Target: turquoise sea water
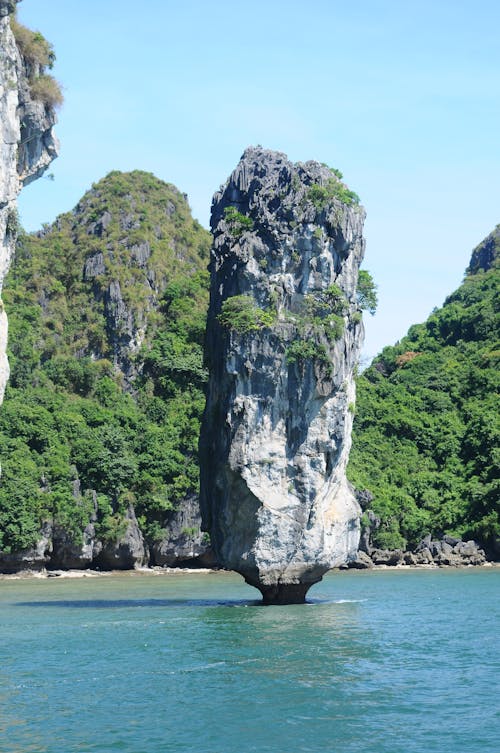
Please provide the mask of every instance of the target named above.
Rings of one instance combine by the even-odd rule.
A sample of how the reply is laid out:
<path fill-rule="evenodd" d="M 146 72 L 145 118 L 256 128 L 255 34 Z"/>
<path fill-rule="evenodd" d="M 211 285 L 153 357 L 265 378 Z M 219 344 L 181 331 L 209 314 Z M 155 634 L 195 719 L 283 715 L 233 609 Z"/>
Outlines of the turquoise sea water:
<path fill-rule="evenodd" d="M 124 575 L 89 579 L 5 580 L 0 582 L 0 750 L 4 753 L 166 753 L 400 753 L 496 753 L 500 750 L 499 679 L 499 568 L 461 570 L 348 572 L 331 574 L 309 592 L 311 603 L 302 606 L 262 607 L 251 600 L 258 594 L 234 574 Z"/>

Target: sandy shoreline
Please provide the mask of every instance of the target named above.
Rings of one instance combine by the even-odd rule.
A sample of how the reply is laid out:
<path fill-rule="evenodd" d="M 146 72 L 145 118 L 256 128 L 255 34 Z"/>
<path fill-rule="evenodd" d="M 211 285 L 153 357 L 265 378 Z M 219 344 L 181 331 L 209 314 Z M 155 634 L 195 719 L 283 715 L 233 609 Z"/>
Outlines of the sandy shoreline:
<path fill-rule="evenodd" d="M 188 575 L 207 575 L 211 574 L 224 575 L 233 572 L 221 569 L 197 568 L 152 567 L 154 568 L 141 568 L 126 570 L 99 571 L 95 570 L 43 570 L 37 571 L 25 570 L 14 573 L 0 573 L 0 580 L 50 579 L 54 578 L 69 579 L 114 577 L 137 577 L 153 575 L 157 576 Z M 500 562 L 486 562 L 480 565 L 453 566 L 432 564 L 410 565 L 375 565 L 371 568 L 360 570 L 346 568 L 332 570 L 328 572 L 346 572 L 395 571 L 428 570 L 452 570 L 484 568 L 500 568 Z"/>
<path fill-rule="evenodd" d="M 54 578 L 68 579 L 114 577 L 119 576 L 123 577 L 132 576 L 156 575 L 161 576 L 181 574 L 194 574 L 199 575 L 220 573 L 229 571 L 218 570 L 206 568 L 182 568 L 159 567 L 155 568 L 141 568 L 126 570 L 118 570 L 102 571 L 87 569 L 89 570 L 42 570 L 38 571 L 26 570 L 19 571 L 15 573 L 0 573 L 0 580 L 25 579 L 50 579 Z"/>

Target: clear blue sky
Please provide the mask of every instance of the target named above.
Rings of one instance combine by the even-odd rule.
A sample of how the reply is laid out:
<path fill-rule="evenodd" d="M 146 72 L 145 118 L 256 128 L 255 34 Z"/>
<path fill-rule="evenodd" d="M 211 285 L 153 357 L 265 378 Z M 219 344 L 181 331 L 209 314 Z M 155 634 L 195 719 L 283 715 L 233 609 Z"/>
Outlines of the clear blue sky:
<path fill-rule="evenodd" d="M 500 168 L 500 5 L 497 0 L 419 0 L 418 4 L 391 0 L 308 0 L 254 0 L 250 3 L 218 0 L 24 0 L 19 6 L 20 21 L 43 32 L 53 42 L 58 57 L 54 73 L 64 85 L 66 101 L 60 113 L 57 132 L 61 142 L 61 155 L 51 168 L 56 181 L 39 180 L 23 192 L 19 206 L 25 227 L 31 230 L 72 208 L 89 186 L 111 170 L 147 169 L 187 193 L 195 216 L 207 227 L 211 196 L 235 166 L 246 145 L 258 143 L 287 153 L 292 160 L 316 159 L 341 169 L 349 186 L 359 194 L 368 214 L 366 225 L 367 251 L 365 263 L 379 285 L 380 309 L 374 318 L 367 316 L 366 358 L 402 336 L 410 324 L 421 321 L 460 283 L 472 249 L 500 220 L 498 188 Z"/>

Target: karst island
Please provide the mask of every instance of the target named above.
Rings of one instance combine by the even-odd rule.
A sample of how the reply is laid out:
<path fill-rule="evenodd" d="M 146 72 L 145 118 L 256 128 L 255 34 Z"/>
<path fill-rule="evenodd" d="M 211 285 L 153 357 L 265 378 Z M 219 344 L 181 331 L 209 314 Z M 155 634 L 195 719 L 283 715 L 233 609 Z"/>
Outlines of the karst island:
<path fill-rule="evenodd" d="M 266 604 L 303 603 L 309 588 L 329 570 L 354 558 L 358 547 L 360 510 L 346 478 L 355 396 L 354 373 L 364 332 L 357 288 L 359 267 L 364 254 L 363 223 L 365 216 L 357 195 L 342 182 L 342 173 L 317 162 L 291 163 L 284 154 L 257 147 L 247 149 L 233 173 L 213 198 L 211 221 L 213 240 L 210 265 L 211 284 L 205 350 L 209 381 L 200 442 L 202 520 L 221 565 L 236 571 L 261 592 Z"/>

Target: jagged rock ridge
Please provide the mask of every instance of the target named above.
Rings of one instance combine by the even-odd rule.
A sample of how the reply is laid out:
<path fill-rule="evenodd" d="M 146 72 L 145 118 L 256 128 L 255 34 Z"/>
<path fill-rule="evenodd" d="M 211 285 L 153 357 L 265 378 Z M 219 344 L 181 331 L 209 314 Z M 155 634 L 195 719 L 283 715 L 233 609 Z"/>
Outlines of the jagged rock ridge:
<path fill-rule="evenodd" d="M 362 229 L 365 214 L 356 197 L 340 180 L 338 172 L 316 162 L 292 164 L 284 154 L 250 147 L 224 186 L 214 195 L 211 222 L 214 239 L 211 262 L 211 293 L 205 349 L 210 378 L 200 443 L 202 519 L 222 564 L 241 573 L 249 583 L 260 589 L 266 602 L 301 602 L 307 591 L 328 570 L 355 555 L 359 537 L 359 507 L 346 480 L 345 467 L 348 459 L 355 392 L 353 376 L 363 332 L 356 292 L 358 271 L 364 252 Z"/>
<path fill-rule="evenodd" d="M 22 57 L 11 29 L 9 15 L 15 11 L 16 2 L 12 0 L 0 0 L 0 296 L 4 278 L 7 273 L 14 249 L 17 233 L 17 197 L 22 187 L 40 176 L 57 155 L 58 145 L 53 132 L 55 116 L 53 107 L 33 98 L 31 94 L 29 75 L 33 75 L 33 65 Z M 9 367 L 6 354 L 8 326 L 7 317 L 0 299 L 0 400 L 1 404 L 9 374 Z"/>

